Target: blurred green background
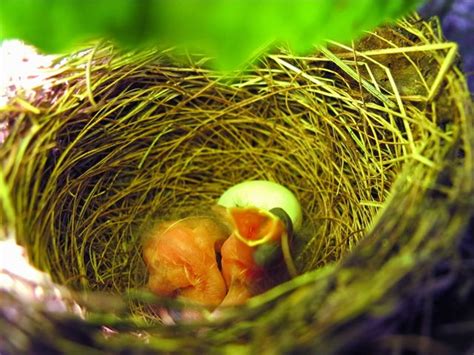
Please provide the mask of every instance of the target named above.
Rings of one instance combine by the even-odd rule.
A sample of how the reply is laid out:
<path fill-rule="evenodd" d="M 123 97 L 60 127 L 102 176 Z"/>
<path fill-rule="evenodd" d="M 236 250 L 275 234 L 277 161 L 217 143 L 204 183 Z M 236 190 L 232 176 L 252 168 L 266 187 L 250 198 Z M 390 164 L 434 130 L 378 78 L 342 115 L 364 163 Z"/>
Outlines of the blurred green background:
<path fill-rule="evenodd" d="M 0 39 L 18 38 L 36 46 L 48 53 L 58 53 L 70 51 L 87 41 L 100 38 L 113 40 L 128 48 L 135 48 L 144 46 L 177 47 L 214 57 L 214 65 L 221 69 L 236 67 L 275 44 L 285 43 L 298 53 L 305 53 L 314 45 L 319 44 L 328 39 L 347 42 L 360 36 L 363 32 L 383 23 L 391 21 L 417 8 L 422 1 L 408 0 L 194 0 L 1 0 L 0 5 Z"/>

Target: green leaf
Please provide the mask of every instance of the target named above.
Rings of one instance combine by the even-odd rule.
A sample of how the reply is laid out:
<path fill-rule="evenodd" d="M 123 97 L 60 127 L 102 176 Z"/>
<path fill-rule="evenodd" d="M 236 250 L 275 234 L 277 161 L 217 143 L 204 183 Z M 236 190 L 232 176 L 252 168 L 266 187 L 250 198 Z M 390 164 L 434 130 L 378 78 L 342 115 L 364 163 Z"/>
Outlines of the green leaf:
<path fill-rule="evenodd" d="M 215 57 L 215 65 L 220 68 L 231 68 L 243 63 L 272 44 L 287 43 L 297 52 L 304 53 L 327 39 L 346 42 L 356 38 L 366 30 L 370 30 L 378 25 L 395 19 L 415 9 L 422 1 L 402 0 L 0 0 L 0 39 L 19 38 L 48 52 L 62 52 L 70 50 L 86 41 L 102 38 L 114 40 L 126 47 L 155 46 L 165 47 L 176 46 Z"/>

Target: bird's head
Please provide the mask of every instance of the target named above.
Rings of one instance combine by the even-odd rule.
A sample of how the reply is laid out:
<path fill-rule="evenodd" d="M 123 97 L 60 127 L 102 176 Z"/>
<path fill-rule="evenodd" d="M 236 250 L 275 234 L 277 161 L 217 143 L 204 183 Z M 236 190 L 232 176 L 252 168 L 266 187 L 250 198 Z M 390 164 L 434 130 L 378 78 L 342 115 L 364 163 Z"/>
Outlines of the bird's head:
<path fill-rule="evenodd" d="M 253 258 L 256 264 L 265 268 L 280 263 L 284 258 L 284 247 L 288 242 L 292 235 L 293 231 L 292 221 L 286 212 L 280 208 L 274 208 L 269 211 L 260 208 L 252 207 L 232 207 L 227 209 L 228 216 L 232 224 L 235 236 L 246 245 L 254 249 Z"/>

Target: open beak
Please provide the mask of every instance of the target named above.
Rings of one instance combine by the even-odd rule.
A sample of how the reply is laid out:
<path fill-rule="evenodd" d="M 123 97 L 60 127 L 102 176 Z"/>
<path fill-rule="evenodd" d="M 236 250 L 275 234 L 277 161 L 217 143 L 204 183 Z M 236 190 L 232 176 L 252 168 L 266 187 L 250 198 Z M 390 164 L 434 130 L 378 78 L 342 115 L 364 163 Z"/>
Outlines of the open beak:
<path fill-rule="evenodd" d="M 285 227 L 281 220 L 274 214 L 265 210 L 254 207 L 230 207 L 228 211 L 234 230 L 235 236 L 246 245 L 253 247 L 272 241 L 277 241 L 280 239 Z"/>
<path fill-rule="evenodd" d="M 295 277 L 298 273 L 291 256 L 290 247 L 290 240 L 293 235 L 293 224 L 288 214 L 281 208 L 277 207 L 268 211 L 266 210 L 254 207 L 230 207 L 226 211 L 230 217 L 234 231 L 233 234 L 238 240 L 253 250 L 252 255 L 252 259 L 257 267 L 267 268 L 277 264 L 283 260 L 291 277 Z"/>

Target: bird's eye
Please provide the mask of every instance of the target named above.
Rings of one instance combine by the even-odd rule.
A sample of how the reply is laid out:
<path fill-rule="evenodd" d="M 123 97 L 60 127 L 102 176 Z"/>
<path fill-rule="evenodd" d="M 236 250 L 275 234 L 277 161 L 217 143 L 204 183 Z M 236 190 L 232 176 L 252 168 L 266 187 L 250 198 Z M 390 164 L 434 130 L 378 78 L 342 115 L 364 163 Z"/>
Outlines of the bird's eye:
<path fill-rule="evenodd" d="M 215 254 L 217 265 L 219 270 L 222 271 L 222 257 L 220 252 L 216 251 Z"/>

